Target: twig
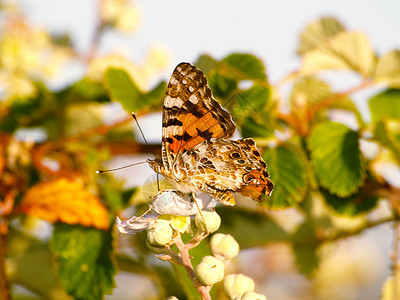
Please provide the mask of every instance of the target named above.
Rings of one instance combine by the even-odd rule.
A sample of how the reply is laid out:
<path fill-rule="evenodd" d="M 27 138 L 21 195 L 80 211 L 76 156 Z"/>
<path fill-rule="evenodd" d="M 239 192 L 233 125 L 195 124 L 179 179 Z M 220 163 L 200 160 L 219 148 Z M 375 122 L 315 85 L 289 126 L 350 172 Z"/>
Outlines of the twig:
<path fill-rule="evenodd" d="M 182 240 L 180 235 L 177 235 L 177 236 L 175 240 L 175 244 L 179 251 L 181 256 L 183 265 L 188 273 L 189 277 L 200 294 L 203 300 L 211 300 L 211 298 L 209 292 L 211 288 L 212 287 L 208 286 L 199 285 L 196 275 L 190 260 L 189 250 L 189 246 L 185 245 Z"/>
<path fill-rule="evenodd" d="M 298 134 L 302 136 L 306 136 L 309 134 L 310 128 L 309 124 L 313 119 L 316 113 L 318 113 L 320 110 L 330 106 L 336 101 L 342 100 L 351 94 L 366 88 L 372 85 L 373 81 L 366 79 L 359 84 L 345 91 L 336 93 L 319 102 L 308 108 L 306 115 L 305 120 L 301 120 L 292 112 L 288 114 L 281 112 L 277 112 L 277 118 L 286 123 L 296 130 Z"/>
<path fill-rule="evenodd" d="M 90 48 L 87 55 L 86 54 L 85 62 L 88 63 L 96 56 L 98 49 L 100 45 L 102 34 L 104 30 L 105 26 L 101 15 L 101 11 L 103 4 L 103 0 L 99 0 L 98 2 L 97 13 L 96 18 L 97 18 L 95 31 L 94 32 Z"/>

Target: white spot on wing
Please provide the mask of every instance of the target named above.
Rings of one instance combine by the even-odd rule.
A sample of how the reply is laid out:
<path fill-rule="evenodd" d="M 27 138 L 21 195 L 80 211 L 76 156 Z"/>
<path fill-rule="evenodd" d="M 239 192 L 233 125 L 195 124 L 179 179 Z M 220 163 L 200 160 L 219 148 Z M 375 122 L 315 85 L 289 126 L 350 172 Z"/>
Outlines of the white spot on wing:
<path fill-rule="evenodd" d="M 197 104 L 199 100 L 198 99 L 196 95 L 194 94 L 193 94 L 189 97 L 189 101 L 194 104 Z"/>
<path fill-rule="evenodd" d="M 174 101 L 174 106 L 181 107 L 183 106 L 184 101 L 180 98 L 175 98 Z"/>

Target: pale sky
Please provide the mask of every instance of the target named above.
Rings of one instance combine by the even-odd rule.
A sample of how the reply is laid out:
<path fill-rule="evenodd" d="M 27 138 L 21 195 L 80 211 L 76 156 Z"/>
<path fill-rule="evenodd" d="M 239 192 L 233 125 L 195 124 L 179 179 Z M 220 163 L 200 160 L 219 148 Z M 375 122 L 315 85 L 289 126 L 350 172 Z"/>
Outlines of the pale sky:
<path fill-rule="evenodd" d="M 140 62 L 152 45 L 157 44 L 165 45 L 172 52 L 171 70 L 165 73 L 165 80 L 178 62 L 187 61 L 193 63 L 201 53 L 207 53 L 219 59 L 235 51 L 252 53 L 263 59 L 267 66 L 269 76 L 273 84 L 299 65 L 295 52 L 299 32 L 311 21 L 323 16 L 337 17 L 348 29 L 364 31 L 370 38 L 372 45 L 380 54 L 396 47 L 400 49 L 400 0 L 301 0 L 262 1 L 250 0 L 246 1 L 210 0 L 195 1 L 191 0 L 172 0 L 164 1 L 138 0 L 134 2 L 141 8 L 143 17 L 139 30 L 130 35 L 110 33 L 106 34 L 101 50 L 104 54 L 116 47 L 125 49 L 133 60 Z M 66 1 L 42 0 L 22 0 L 22 7 L 33 22 L 59 32 L 66 31 L 71 33 L 79 50 L 84 52 L 88 49 L 94 27 L 97 1 L 91 0 L 70 0 Z"/>

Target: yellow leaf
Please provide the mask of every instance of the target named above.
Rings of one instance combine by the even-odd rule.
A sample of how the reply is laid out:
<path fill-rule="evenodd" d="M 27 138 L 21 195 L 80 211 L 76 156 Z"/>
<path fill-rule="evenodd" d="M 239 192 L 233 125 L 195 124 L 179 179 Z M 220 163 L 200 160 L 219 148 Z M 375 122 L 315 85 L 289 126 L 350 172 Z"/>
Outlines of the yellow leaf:
<path fill-rule="evenodd" d="M 109 228 L 109 222 L 108 213 L 105 207 L 97 196 L 90 192 L 79 182 L 65 178 L 61 178 L 54 180 L 40 183 L 30 188 L 24 196 L 21 206 L 21 210 L 28 215 L 42 219 L 51 222 L 61 222 L 73 225 L 78 224 L 83 226 L 92 227 L 105 230 Z"/>
<path fill-rule="evenodd" d="M 324 43 L 321 44 L 313 50 L 306 53 L 303 58 L 302 66 L 300 72 L 304 75 L 314 74 L 315 73 L 324 70 L 349 70 L 358 72 L 364 76 L 370 76 L 374 72 L 376 61 L 375 54 L 366 35 L 360 32 L 351 32 L 343 31 L 338 33 Z"/>
<path fill-rule="evenodd" d="M 383 82 L 387 83 L 391 87 L 396 88 L 400 88 L 400 50 L 394 50 L 389 52 L 383 56 L 379 58 L 376 69 L 374 77 L 377 82 Z"/>
<path fill-rule="evenodd" d="M 309 51 L 314 49 L 321 43 L 340 32 L 345 30 L 344 26 L 337 20 L 333 18 L 329 17 L 324 17 L 308 24 L 306 28 L 302 32 L 300 36 L 299 43 L 297 51 L 298 54 L 303 55 Z"/>

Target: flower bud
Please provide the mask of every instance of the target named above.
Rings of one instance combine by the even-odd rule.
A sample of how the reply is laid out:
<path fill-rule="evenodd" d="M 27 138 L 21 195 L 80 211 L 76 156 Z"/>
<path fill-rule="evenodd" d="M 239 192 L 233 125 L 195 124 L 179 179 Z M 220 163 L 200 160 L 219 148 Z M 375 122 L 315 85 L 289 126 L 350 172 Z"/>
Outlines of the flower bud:
<path fill-rule="evenodd" d="M 210 242 L 213 255 L 220 259 L 231 259 L 239 254 L 239 245 L 235 239 L 230 235 L 228 234 L 217 233 L 212 236 L 212 237 Z"/>
<path fill-rule="evenodd" d="M 149 244 L 153 245 L 162 246 L 166 244 L 171 240 L 173 232 L 169 222 L 162 220 L 158 219 L 153 225 L 153 226 L 148 229 L 147 234 L 147 240 Z"/>
<path fill-rule="evenodd" d="M 241 296 L 240 300 L 267 300 L 267 297 L 265 295 L 257 293 L 253 291 L 247 291 Z"/>
<path fill-rule="evenodd" d="M 249 277 L 246 276 L 242 274 L 230 274 L 226 276 L 225 275 L 224 284 L 224 289 L 229 298 L 233 299 L 234 298 L 238 298 L 242 296 L 245 293 L 249 291 L 254 291 L 255 285 L 254 281 Z"/>
<path fill-rule="evenodd" d="M 205 256 L 197 266 L 196 269 L 196 273 L 197 277 L 201 283 L 202 284 L 208 286 L 210 286 L 220 281 L 224 278 L 224 266 L 223 262 L 212 256 Z"/>
<path fill-rule="evenodd" d="M 221 219 L 219 215 L 214 211 L 202 211 L 198 213 L 197 213 L 195 217 L 195 221 L 196 227 L 202 231 L 212 233 L 219 229 L 221 223 Z"/>

